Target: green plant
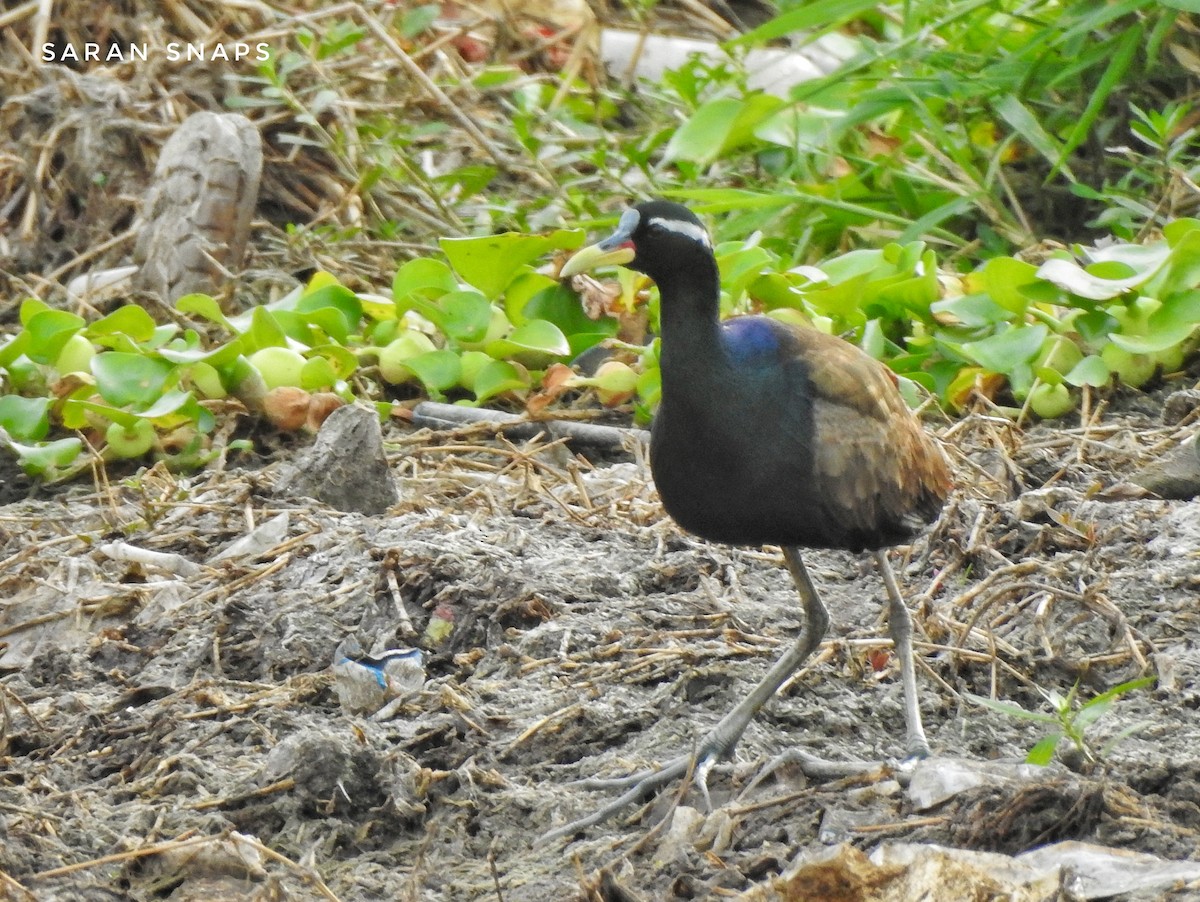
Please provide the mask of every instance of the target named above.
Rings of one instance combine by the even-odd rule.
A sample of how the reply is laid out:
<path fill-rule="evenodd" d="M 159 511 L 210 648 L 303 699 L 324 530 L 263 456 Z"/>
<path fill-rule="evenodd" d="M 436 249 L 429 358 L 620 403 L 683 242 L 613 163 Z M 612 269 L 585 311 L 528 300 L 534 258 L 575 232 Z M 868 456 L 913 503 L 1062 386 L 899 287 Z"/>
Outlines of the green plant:
<path fill-rule="evenodd" d="M 1066 740 L 1087 763 L 1091 764 L 1108 756 L 1116 745 L 1141 728 L 1142 724 L 1134 724 L 1120 731 L 1097 749 L 1090 734 L 1093 727 L 1108 713 L 1119 698 L 1154 683 L 1154 677 L 1145 677 L 1122 683 L 1082 703 L 1078 699 L 1078 683 L 1064 696 L 1052 690 L 1038 689 L 1050 707 L 1051 712 L 1031 711 L 1017 704 L 968 694 L 971 700 L 988 709 L 1023 720 L 1042 724 L 1051 730 L 1032 747 L 1026 757 L 1028 763 L 1042 765 L 1050 764 L 1061 742 Z"/>

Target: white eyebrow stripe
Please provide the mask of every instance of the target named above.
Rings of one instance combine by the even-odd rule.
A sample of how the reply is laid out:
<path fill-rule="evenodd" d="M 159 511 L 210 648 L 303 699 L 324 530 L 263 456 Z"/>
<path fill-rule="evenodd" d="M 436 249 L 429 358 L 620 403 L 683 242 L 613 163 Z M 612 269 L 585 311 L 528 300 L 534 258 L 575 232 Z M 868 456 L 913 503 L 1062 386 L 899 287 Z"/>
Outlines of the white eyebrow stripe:
<path fill-rule="evenodd" d="M 700 243 L 707 248 L 711 248 L 711 240 L 706 230 L 698 224 L 681 220 L 655 217 L 650 220 L 650 224 L 659 226 L 664 229 L 690 238 Z"/>

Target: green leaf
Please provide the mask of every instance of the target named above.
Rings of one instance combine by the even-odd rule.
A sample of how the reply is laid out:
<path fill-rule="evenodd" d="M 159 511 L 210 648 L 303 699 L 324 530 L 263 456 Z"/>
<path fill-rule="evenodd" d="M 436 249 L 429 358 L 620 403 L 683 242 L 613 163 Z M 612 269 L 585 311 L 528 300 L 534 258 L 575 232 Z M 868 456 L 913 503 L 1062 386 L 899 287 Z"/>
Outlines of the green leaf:
<path fill-rule="evenodd" d="M 1126 74 L 1138 51 L 1143 46 L 1144 28 L 1138 24 L 1125 29 L 1116 40 L 1116 47 L 1108 52 L 1109 63 L 1095 87 L 1088 94 L 1088 104 L 1066 139 L 1057 163 L 1051 173 L 1051 178 L 1058 169 L 1066 170 L 1066 162 L 1071 153 L 1095 130 L 1096 122 L 1112 94 Z"/>
<path fill-rule="evenodd" d="M 274 316 L 267 308 L 259 306 L 252 309 L 250 319 L 250 325 L 245 334 L 244 353 L 249 353 L 268 347 L 289 347 L 288 337 L 284 330 Z"/>
<path fill-rule="evenodd" d="M 995 373 L 1010 373 L 1018 364 L 1031 362 L 1038 352 L 1049 331 L 1045 325 L 1039 323 L 1031 325 L 1016 326 L 1005 331 L 980 340 L 963 344 L 961 349 L 975 362 Z"/>
<path fill-rule="evenodd" d="M 1005 94 L 995 105 L 996 112 L 1004 121 L 1008 123 L 1021 138 L 1053 165 L 1066 157 L 1061 143 L 1046 131 L 1035 114 L 1014 94 Z M 1075 180 L 1069 167 L 1064 163 L 1061 168 L 1070 179 Z"/>
<path fill-rule="evenodd" d="M 1014 703 L 1002 701 L 966 692 L 967 697 L 975 703 L 994 711 L 1024 720 L 1053 724 L 1057 724 L 1059 720 L 1056 716 L 1042 712 L 1030 711 Z"/>
<path fill-rule="evenodd" d="M 27 327 L 32 318 L 39 313 L 49 311 L 53 309 L 47 303 L 35 298 L 27 298 L 21 304 L 19 312 L 19 320 L 22 325 Z"/>
<path fill-rule="evenodd" d="M 437 303 L 441 316 L 438 324 L 447 337 L 457 342 L 479 342 L 486 336 L 493 313 L 493 306 L 483 295 L 475 291 L 455 291 L 440 298 Z"/>
<path fill-rule="evenodd" d="M 14 337 L 0 345 L 0 368 L 10 367 L 17 359 L 23 356 L 30 342 L 30 337 L 28 331 L 22 330 Z"/>
<path fill-rule="evenodd" d="M 363 316 L 363 305 L 354 293 L 340 284 L 325 284 L 313 290 L 305 292 L 296 303 L 295 311 L 300 314 L 306 314 L 309 321 L 320 326 L 325 332 L 343 344 L 347 342 L 351 333 L 357 330 Z M 336 319 L 330 314 L 336 314 Z"/>
<path fill-rule="evenodd" d="M 182 313 L 192 313 L 218 324 L 235 334 L 241 333 L 224 314 L 216 300 L 205 294 L 194 293 L 183 296 L 176 301 L 175 308 Z"/>
<path fill-rule="evenodd" d="M 67 311 L 44 309 L 33 314 L 24 327 L 29 336 L 28 345 L 25 352 L 30 359 L 38 363 L 51 364 L 56 360 L 63 347 L 72 336 L 85 327 L 85 321 L 80 317 Z"/>
<path fill-rule="evenodd" d="M 526 235 L 518 233 L 508 233 L 475 238 L 441 238 L 439 243 L 455 271 L 461 278 L 480 291 L 490 301 L 499 297 L 513 279 L 527 264 L 553 251 L 579 248 L 585 238 L 582 230 L 558 230 L 547 235 Z"/>
<path fill-rule="evenodd" d="M 521 310 L 521 321 L 540 319 L 553 323 L 568 338 L 571 356 L 577 355 L 605 338 L 617 335 L 619 323 L 614 317 L 604 316 L 597 320 L 590 319 L 579 298 L 566 286 L 557 283 L 536 295 Z"/>
<path fill-rule="evenodd" d="M 405 360 L 404 364 L 423 385 L 430 395 L 437 396 L 458 384 L 461 376 L 461 364 L 458 354 L 444 349 L 440 349 L 419 354 Z"/>
<path fill-rule="evenodd" d="M 49 431 L 49 411 L 52 401 L 48 398 L 28 398 L 16 395 L 2 395 L 0 399 L 0 426 L 16 439 L 23 441 L 38 441 L 45 438 Z"/>
<path fill-rule="evenodd" d="M 1060 258 L 1053 258 L 1044 262 L 1037 270 L 1037 276 L 1078 297 L 1090 300 L 1108 300 L 1119 296 L 1147 280 L 1146 273 L 1136 273 L 1119 278 L 1106 278 L 1088 271 L 1073 261 Z"/>
<path fill-rule="evenodd" d="M 1173 247 L 1191 233 L 1200 230 L 1200 220 L 1192 218 L 1180 218 L 1171 221 L 1163 226 L 1163 234 L 1169 245 Z M 1200 6 L 1200 0 L 1197 0 L 1197 5 Z"/>
<path fill-rule="evenodd" d="M 1094 387 L 1102 387 L 1108 384 L 1111 378 L 1109 368 L 1098 355 L 1087 355 L 1062 377 L 1069 384 L 1079 387 L 1086 385 Z"/>
<path fill-rule="evenodd" d="M 337 344 L 324 344 L 313 347 L 309 353 L 310 360 L 318 356 L 327 360 L 335 376 L 335 380 L 345 380 L 356 371 L 359 363 L 358 358 L 352 350 Z"/>
<path fill-rule="evenodd" d="M 498 359 L 517 359 L 524 363 L 535 365 L 548 362 L 550 358 L 567 356 L 570 352 L 570 345 L 560 329 L 554 324 L 544 320 L 534 319 L 514 328 L 507 337 L 489 343 L 484 350 L 492 357 Z"/>
<path fill-rule="evenodd" d="M 1021 289 L 1039 280 L 1038 269 L 1031 264 L 1011 257 L 994 257 L 986 263 L 978 275 L 981 286 L 994 301 L 1006 310 L 1022 316 L 1029 306 L 1030 298 Z"/>
<path fill-rule="evenodd" d="M 1104 703 L 1136 690 L 1153 686 L 1157 679 L 1152 676 L 1148 676 L 1126 681 L 1103 692 L 1093 698 L 1083 705 L 1083 709 Z"/>
<path fill-rule="evenodd" d="M 559 288 L 562 283 L 536 271 L 526 271 L 517 275 L 506 288 L 504 296 L 504 311 L 509 321 L 514 325 L 518 325 L 537 315 L 525 312 L 531 300 L 543 291 Z M 564 287 L 564 291 L 570 291 Z"/>
<path fill-rule="evenodd" d="M 117 407 L 135 406 L 140 407 L 151 404 L 161 396 L 165 383 L 173 368 L 168 362 L 136 354 L 111 351 L 98 354 L 92 361 L 92 372 L 96 379 L 97 392 L 107 401 Z"/>
<path fill-rule="evenodd" d="M 14 441 L 4 442 L 17 456 L 23 468 L 28 474 L 40 476 L 48 480 L 53 480 L 63 475 L 61 471 L 72 466 L 82 452 L 82 441 L 75 436 L 54 441 L 26 444 Z"/>
<path fill-rule="evenodd" d="M 1054 754 L 1060 741 L 1063 737 L 1061 733 L 1052 733 L 1038 741 L 1030 750 L 1026 757 L 1026 763 L 1042 766 L 1048 766 L 1053 760 Z"/>
<path fill-rule="evenodd" d="M 136 305 L 125 305 L 93 323 L 87 330 L 89 336 L 94 337 L 106 335 L 122 334 L 139 343 L 149 342 L 154 338 L 158 325 L 145 309 Z"/>
<path fill-rule="evenodd" d="M 449 267 L 442 261 L 430 258 L 416 258 L 401 266 L 393 279 L 392 292 L 399 313 L 409 309 L 408 300 L 414 297 L 430 299 L 458 289 L 459 285 Z"/>
<path fill-rule="evenodd" d="M 209 410 L 200 404 L 192 392 L 178 389 L 173 389 L 164 393 L 153 404 L 137 413 L 140 418 L 157 420 L 164 428 L 171 428 L 184 422 L 193 422 L 201 432 L 210 432 L 215 424 L 215 418 Z"/>
<path fill-rule="evenodd" d="M 770 95 L 754 94 L 744 98 L 718 97 L 705 103 L 673 134 L 663 154 L 667 161 L 683 160 L 705 166 L 754 139 L 754 129 L 782 105 L 782 101 Z"/>
<path fill-rule="evenodd" d="M 332 387 L 338 379 L 337 373 L 330 360 L 322 356 L 313 356 L 306 360 L 300 371 L 300 387 L 310 392 L 326 390 Z"/>
<path fill-rule="evenodd" d="M 727 43 L 727 47 L 759 45 L 798 31 L 813 32 L 827 31 L 863 13 L 873 10 L 878 5 L 868 0 L 817 0 L 817 2 L 809 3 L 777 17 Z"/>
<path fill-rule="evenodd" d="M 520 368 L 505 360 L 492 360 L 480 368 L 474 377 L 474 392 L 477 403 L 481 404 L 494 397 L 505 392 L 526 389 L 529 385 L 529 378 Z"/>

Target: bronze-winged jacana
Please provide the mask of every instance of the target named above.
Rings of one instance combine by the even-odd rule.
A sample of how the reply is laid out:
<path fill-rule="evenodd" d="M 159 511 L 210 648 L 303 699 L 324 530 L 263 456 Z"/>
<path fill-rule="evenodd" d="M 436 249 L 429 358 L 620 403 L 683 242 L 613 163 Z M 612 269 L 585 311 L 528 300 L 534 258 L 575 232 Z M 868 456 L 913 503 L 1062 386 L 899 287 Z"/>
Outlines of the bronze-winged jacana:
<path fill-rule="evenodd" d="M 650 459 L 654 481 L 666 511 L 686 530 L 705 539 L 739 545 L 779 544 L 801 599 L 806 626 L 795 643 L 772 667 L 760 684 L 687 754 L 660 768 L 617 781 L 587 781 L 589 787 L 621 785 L 629 790 L 608 807 L 549 835 L 561 835 L 593 824 L 696 765 L 695 779 L 703 792 L 709 767 L 733 749 L 753 717 L 793 672 L 814 652 L 826 632 L 829 616 L 801 560 L 800 547 L 872 551 L 889 596 L 889 626 L 901 668 L 909 757 L 929 755 L 917 701 L 910 616 L 883 548 L 911 540 L 937 517 L 951 486 L 948 465 L 938 442 L 926 434 L 899 394 L 895 375 L 884 365 L 842 339 L 759 315 L 719 321 L 719 274 L 709 235 L 699 220 L 683 205 L 657 199 L 625 210 L 613 235 L 575 254 L 561 270 L 564 278 L 607 264 L 620 264 L 648 275 L 658 286 L 660 298 L 662 396 L 652 427 Z"/>

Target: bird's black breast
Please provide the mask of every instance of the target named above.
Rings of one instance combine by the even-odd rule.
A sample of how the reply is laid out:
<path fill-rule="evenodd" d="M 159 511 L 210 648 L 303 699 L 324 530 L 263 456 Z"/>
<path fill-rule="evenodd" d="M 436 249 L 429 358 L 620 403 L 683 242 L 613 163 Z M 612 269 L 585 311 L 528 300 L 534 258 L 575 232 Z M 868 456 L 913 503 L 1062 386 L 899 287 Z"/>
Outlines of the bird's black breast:
<path fill-rule="evenodd" d="M 909 539 L 940 507 L 941 497 L 927 490 L 926 480 L 909 478 L 925 464 L 905 450 L 927 440 L 899 398 L 885 416 L 854 404 L 872 396 L 855 378 L 859 375 L 889 396 L 896 390 L 861 351 L 828 336 L 799 335 L 776 321 L 756 317 L 730 321 L 723 334 L 722 354 L 706 356 L 704 368 L 682 358 L 664 359 L 663 400 L 652 429 L 651 467 L 665 509 L 685 530 L 711 540 L 735 544 L 770 544 L 862 550 L 879 548 Z"/>
<path fill-rule="evenodd" d="M 722 365 L 690 373 L 686 382 L 676 386 L 664 376 L 663 400 L 652 428 L 651 467 L 665 509 L 685 530 L 711 540 L 735 544 L 827 544 L 810 511 L 814 506 L 812 397 L 803 360 L 797 360 L 763 334 L 746 329 Z"/>

